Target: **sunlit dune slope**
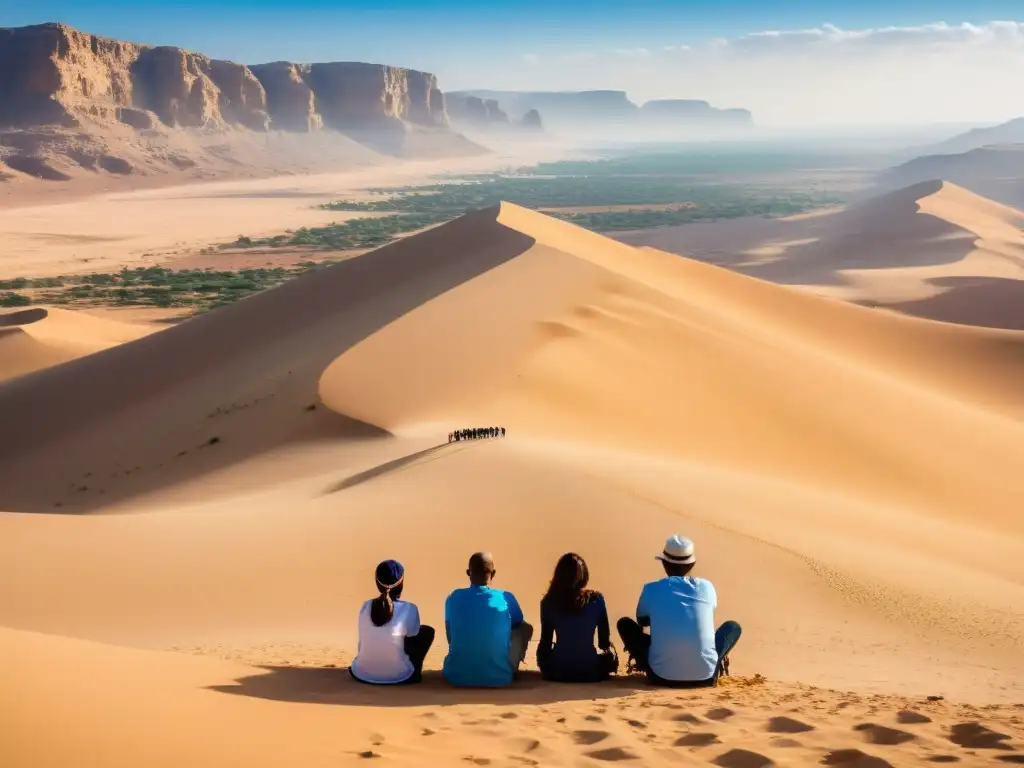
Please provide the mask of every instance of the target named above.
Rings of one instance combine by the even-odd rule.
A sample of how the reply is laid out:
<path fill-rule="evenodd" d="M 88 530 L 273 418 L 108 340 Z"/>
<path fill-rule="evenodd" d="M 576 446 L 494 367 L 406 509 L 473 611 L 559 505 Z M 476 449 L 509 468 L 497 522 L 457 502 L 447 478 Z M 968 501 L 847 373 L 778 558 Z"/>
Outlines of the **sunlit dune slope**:
<path fill-rule="evenodd" d="M 785 219 L 712 223 L 626 234 L 622 239 L 634 245 L 655 247 L 717 263 L 748 275 L 779 283 L 807 286 L 818 292 L 870 304 L 891 306 L 912 315 L 930 319 L 1011 329 L 1024 328 L 1024 318 L 1017 300 L 1024 297 L 1024 213 L 968 191 L 951 183 L 936 180 L 921 182 L 840 210 Z M 960 294 L 975 306 L 986 306 L 985 312 L 970 312 Z"/>
<path fill-rule="evenodd" d="M 1024 335 L 907 320 L 803 294 L 690 261 L 631 247 L 505 203 L 324 270 L 164 332 L 13 381 L 0 390 L 0 417 L 7 427 L 0 451 L 0 508 L 45 511 L 86 510 L 175 483 L 295 440 L 431 430 L 437 435 L 467 423 L 502 423 L 519 434 L 568 437 L 724 464 L 968 515 L 980 491 L 993 495 L 995 519 L 1021 506 L 1022 488 L 1014 475 L 1024 412 Z"/>
<path fill-rule="evenodd" d="M 0 313 L 0 381 L 53 365 L 147 335 L 153 331 L 152 327 L 93 317 L 84 313 L 55 308 L 40 308 Z"/>

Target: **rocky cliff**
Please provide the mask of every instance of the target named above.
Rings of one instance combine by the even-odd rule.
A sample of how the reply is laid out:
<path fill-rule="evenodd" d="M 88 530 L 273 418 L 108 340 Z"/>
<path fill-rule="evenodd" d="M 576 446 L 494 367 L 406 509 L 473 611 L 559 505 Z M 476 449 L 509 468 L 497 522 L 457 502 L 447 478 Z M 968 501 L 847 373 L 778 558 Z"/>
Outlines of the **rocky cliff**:
<path fill-rule="evenodd" d="M 531 109 L 525 113 L 519 121 L 519 125 L 526 130 L 533 131 L 543 131 L 543 123 L 540 113 L 535 109 Z"/>
<path fill-rule="evenodd" d="M 696 128 L 722 126 L 753 126 L 752 114 L 747 109 L 721 109 L 711 106 L 707 101 L 697 100 L 667 99 L 644 102 L 639 112 L 645 122 L 660 123 L 667 126 L 690 127 Z"/>
<path fill-rule="evenodd" d="M 448 93 L 448 99 L 474 97 L 478 99 L 495 101 L 501 109 L 517 121 L 530 111 L 537 111 L 548 125 L 575 126 L 625 122 L 635 116 L 638 111 L 637 105 L 630 101 L 624 91 L 534 92 L 474 90 Z"/>
<path fill-rule="evenodd" d="M 515 120 L 523 120 L 528 113 L 535 112 L 542 116 L 546 126 L 556 130 L 568 131 L 614 129 L 640 132 L 657 129 L 747 127 L 754 125 L 751 113 L 744 109 L 717 109 L 704 100 L 657 100 L 647 102 L 641 107 L 631 101 L 624 91 L 531 92 L 474 90 L 448 93 L 449 102 L 473 100 L 481 101 L 492 100 Z"/>
<path fill-rule="evenodd" d="M 236 126 L 263 132 L 269 128 L 293 131 L 313 131 L 323 126 L 337 129 L 402 127 L 405 123 L 436 128 L 448 125 L 443 97 L 432 74 L 383 65 L 347 62 L 301 65 L 282 62 L 250 67 L 171 47 L 153 47 L 98 37 L 56 23 L 0 30 L 0 126 L 77 126 L 82 120 L 114 118 L 140 129 L 153 122 L 144 112 L 166 126 L 216 128 Z"/>
<path fill-rule="evenodd" d="M 511 123 L 509 116 L 500 106 L 497 100 L 491 99 L 483 99 L 475 96 L 463 94 L 446 94 L 446 106 L 449 117 L 454 124 L 461 125 L 476 129 L 489 129 L 495 127 L 508 127 Z"/>

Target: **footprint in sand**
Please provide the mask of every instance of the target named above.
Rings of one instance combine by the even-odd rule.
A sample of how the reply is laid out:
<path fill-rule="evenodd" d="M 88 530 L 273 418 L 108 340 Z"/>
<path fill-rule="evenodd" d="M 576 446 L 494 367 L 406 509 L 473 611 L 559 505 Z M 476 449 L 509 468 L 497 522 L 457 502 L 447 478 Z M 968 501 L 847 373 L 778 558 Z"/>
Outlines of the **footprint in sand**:
<path fill-rule="evenodd" d="M 1008 750 L 1013 749 L 1006 742 L 1011 736 L 996 732 L 977 722 L 970 722 L 952 725 L 949 740 L 961 747 L 972 749 L 997 749 Z"/>
<path fill-rule="evenodd" d="M 935 763 L 955 763 L 960 761 L 960 757 L 953 755 L 934 755 L 924 759 L 928 762 Z"/>
<path fill-rule="evenodd" d="M 586 756 L 597 760 L 615 762 L 639 759 L 638 756 L 621 747 L 614 747 L 585 753 Z"/>
<path fill-rule="evenodd" d="M 783 716 L 778 716 L 770 719 L 767 725 L 767 730 L 772 733 L 778 733 L 793 734 L 809 732 L 815 730 L 815 727 L 795 719 Z"/>
<path fill-rule="evenodd" d="M 874 744 L 885 746 L 897 746 L 915 739 L 915 735 L 907 732 L 871 723 L 863 723 L 854 726 L 852 730 L 862 733 L 867 742 Z"/>
<path fill-rule="evenodd" d="M 723 768 L 769 768 L 774 765 L 773 761 L 766 756 L 752 751 L 741 749 L 734 749 L 720 755 L 713 760 L 712 763 Z"/>
<path fill-rule="evenodd" d="M 1012 746 L 1006 742 L 1011 738 L 1005 733 L 999 733 L 979 723 L 958 723 L 949 730 L 949 740 L 955 744 L 969 750 L 1013 750 Z"/>
<path fill-rule="evenodd" d="M 822 761 L 823 765 L 838 766 L 843 766 L 843 768 L 895 768 L 892 764 L 885 760 L 868 754 L 857 749 L 842 749 L 829 752 Z"/>
<path fill-rule="evenodd" d="M 719 743 L 721 742 L 716 734 L 704 732 L 706 733 L 692 733 L 686 734 L 675 741 L 673 746 L 680 747 L 692 747 L 697 748 Z"/>
<path fill-rule="evenodd" d="M 573 732 L 573 738 L 576 743 L 582 745 L 591 745 L 596 744 L 604 740 L 611 735 L 605 731 L 594 731 L 582 730 Z"/>
<path fill-rule="evenodd" d="M 684 722 L 689 724 L 698 725 L 702 722 L 699 718 L 689 713 L 683 713 L 672 716 L 671 720 L 675 722 Z"/>
<path fill-rule="evenodd" d="M 733 710 L 723 706 L 706 711 L 705 717 L 710 720 L 719 722 L 727 720 L 736 714 Z"/>
<path fill-rule="evenodd" d="M 896 718 L 897 722 L 901 724 L 924 724 L 932 722 L 930 718 L 912 710 L 903 710 L 898 712 Z"/>
<path fill-rule="evenodd" d="M 790 738 L 783 737 L 772 740 L 771 745 L 780 748 L 793 748 L 802 747 L 803 745 L 800 741 Z"/>

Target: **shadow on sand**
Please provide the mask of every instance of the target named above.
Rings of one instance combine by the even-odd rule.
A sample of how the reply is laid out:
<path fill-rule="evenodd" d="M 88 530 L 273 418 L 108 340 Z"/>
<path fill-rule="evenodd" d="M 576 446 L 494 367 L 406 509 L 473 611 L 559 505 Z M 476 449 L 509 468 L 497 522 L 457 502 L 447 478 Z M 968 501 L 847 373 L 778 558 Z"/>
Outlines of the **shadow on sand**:
<path fill-rule="evenodd" d="M 499 689 L 456 688 L 446 682 L 439 671 L 425 671 L 422 684 L 397 686 L 372 686 L 354 682 L 347 668 L 312 668 L 268 666 L 260 668 L 264 673 L 240 678 L 234 684 L 211 686 L 210 690 L 231 694 L 284 702 L 322 704 L 340 706 L 410 707 L 417 706 L 469 704 L 495 704 L 504 705 L 543 704 L 576 700 L 611 699 L 650 688 L 642 676 L 620 676 L 601 683 L 577 684 L 554 683 L 543 680 L 538 671 L 522 671 L 511 687 Z"/>
<path fill-rule="evenodd" d="M 424 463 L 441 458 L 445 455 L 470 448 L 470 442 L 463 442 L 461 446 L 457 443 L 442 443 L 381 464 L 350 476 L 330 486 L 324 492 L 324 496 L 354 487 L 386 474 L 398 471 L 415 463 Z"/>

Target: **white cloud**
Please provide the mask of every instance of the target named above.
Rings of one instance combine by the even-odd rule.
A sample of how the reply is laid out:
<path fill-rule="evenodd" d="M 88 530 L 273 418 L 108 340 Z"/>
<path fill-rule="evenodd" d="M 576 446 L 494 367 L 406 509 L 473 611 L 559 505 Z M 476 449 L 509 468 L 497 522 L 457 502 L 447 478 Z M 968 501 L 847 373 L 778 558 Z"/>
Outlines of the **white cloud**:
<path fill-rule="evenodd" d="M 1008 21 L 996 21 L 981 25 L 966 23 L 951 25 L 944 22 L 914 26 L 898 27 L 894 26 L 854 30 L 845 30 L 829 23 L 816 28 L 789 30 L 771 30 L 752 33 L 722 42 L 725 47 L 740 51 L 792 51 L 810 47 L 825 48 L 862 48 L 872 46 L 961 46 L 971 44 L 990 44 L 996 42 L 1008 42 L 1024 45 L 1024 22 Z"/>
<path fill-rule="evenodd" d="M 844 29 L 829 23 L 814 28 L 766 30 L 731 38 L 713 38 L 682 45 L 613 48 L 599 53 L 566 51 L 545 53 L 544 60 L 558 63 L 553 67 L 544 67 L 542 78 L 533 68 L 511 69 L 497 75 L 493 87 L 541 90 L 624 89 L 636 103 L 657 98 L 704 99 L 719 107 L 747 107 L 761 124 L 816 123 L 885 123 L 946 121 L 996 121 L 1024 114 L 1024 21 L 993 21 L 981 24 L 939 22 L 915 26 Z M 542 58 L 531 54 L 522 60 L 535 65 Z"/>
<path fill-rule="evenodd" d="M 527 64 L 536 64 L 540 62 L 541 58 L 538 54 L 532 53 L 526 53 L 522 54 L 520 58 Z"/>

